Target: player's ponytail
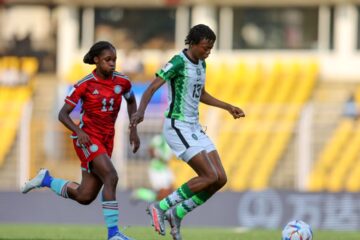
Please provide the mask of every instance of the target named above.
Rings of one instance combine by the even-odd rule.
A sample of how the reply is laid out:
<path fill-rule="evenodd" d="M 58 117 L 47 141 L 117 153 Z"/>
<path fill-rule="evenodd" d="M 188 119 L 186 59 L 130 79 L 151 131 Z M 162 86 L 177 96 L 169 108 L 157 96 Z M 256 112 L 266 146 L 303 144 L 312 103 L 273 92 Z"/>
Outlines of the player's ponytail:
<path fill-rule="evenodd" d="M 83 59 L 83 62 L 87 64 L 95 64 L 94 59 L 95 57 L 100 55 L 103 50 L 108 49 L 114 49 L 115 51 L 115 47 L 110 43 L 106 41 L 100 41 L 96 43 L 95 43 L 85 55 Z"/>

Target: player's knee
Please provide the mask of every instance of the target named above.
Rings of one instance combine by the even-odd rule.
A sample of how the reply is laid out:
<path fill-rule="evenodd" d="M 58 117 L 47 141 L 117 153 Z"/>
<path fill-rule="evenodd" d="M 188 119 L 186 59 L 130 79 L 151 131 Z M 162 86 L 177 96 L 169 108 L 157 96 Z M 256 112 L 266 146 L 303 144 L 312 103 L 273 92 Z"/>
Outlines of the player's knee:
<path fill-rule="evenodd" d="M 219 189 L 226 185 L 227 181 L 227 177 L 224 173 L 224 175 L 219 175 L 218 179 L 216 183 L 216 184 Z"/>
<path fill-rule="evenodd" d="M 83 200 L 77 201 L 82 205 L 88 205 L 92 203 L 94 201 L 92 200 L 88 199 L 90 200 Z"/>
<path fill-rule="evenodd" d="M 78 203 L 82 204 L 83 205 L 87 205 L 91 204 L 94 200 L 95 198 L 91 196 L 81 196 L 76 199 Z"/>
<path fill-rule="evenodd" d="M 219 177 L 215 174 L 217 173 L 212 173 L 210 174 L 203 178 L 205 179 L 203 180 L 206 186 L 210 186 L 215 184 L 217 182 L 218 178 Z"/>
<path fill-rule="evenodd" d="M 103 184 L 107 184 L 111 186 L 116 186 L 118 182 L 118 178 L 119 179 L 117 174 L 116 172 L 112 172 L 110 173 L 106 176 L 105 183 Z"/>

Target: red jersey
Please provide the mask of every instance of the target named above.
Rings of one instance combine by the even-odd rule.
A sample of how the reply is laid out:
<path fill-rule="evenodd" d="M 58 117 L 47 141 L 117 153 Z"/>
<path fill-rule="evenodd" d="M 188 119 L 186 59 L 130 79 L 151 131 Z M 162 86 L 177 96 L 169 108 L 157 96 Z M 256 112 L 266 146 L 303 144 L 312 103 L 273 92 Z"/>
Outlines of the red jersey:
<path fill-rule="evenodd" d="M 112 77 L 108 79 L 101 79 L 94 70 L 93 72 L 75 84 L 73 88 L 65 99 L 65 103 L 75 106 L 80 99 L 82 102 L 79 127 L 84 130 L 88 134 L 93 135 L 91 134 L 106 136 L 113 136 L 115 132 L 114 126 L 119 112 L 123 96 L 128 99 L 131 94 L 131 83 L 128 77 L 118 72 L 114 72 Z"/>

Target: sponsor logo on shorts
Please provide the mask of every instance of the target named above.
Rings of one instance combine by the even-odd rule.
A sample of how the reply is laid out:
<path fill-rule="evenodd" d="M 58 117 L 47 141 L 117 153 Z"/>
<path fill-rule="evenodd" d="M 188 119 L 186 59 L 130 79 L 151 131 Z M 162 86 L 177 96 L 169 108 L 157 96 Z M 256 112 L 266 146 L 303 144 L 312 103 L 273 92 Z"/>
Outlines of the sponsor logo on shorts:
<path fill-rule="evenodd" d="M 99 151 L 98 150 L 98 146 L 96 144 L 92 144 L 90 147 L 90 151 L 93 152 Z"/>
<path fill-rule="evenodd" d="M 198 138 L 196 134 L 192 134 L 193 139 L 198 140 Z"/>

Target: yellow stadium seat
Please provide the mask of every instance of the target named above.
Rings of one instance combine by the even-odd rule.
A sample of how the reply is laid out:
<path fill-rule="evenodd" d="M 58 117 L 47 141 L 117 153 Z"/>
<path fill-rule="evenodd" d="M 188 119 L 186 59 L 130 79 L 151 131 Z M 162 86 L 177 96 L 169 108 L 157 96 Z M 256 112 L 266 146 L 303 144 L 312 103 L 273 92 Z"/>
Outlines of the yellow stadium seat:
<path fill-rule="evenodd" d="M 350 138 L 349 138 L 347 143 L 342 150 L 336 163 L 328 177 L 327 184 L 327 189 L 330 191 L 336 192 L 340 191 L 344 189 L 344 185 L 346 181 L 347 175 L 350 171 L 352 166 L 355 165 L 360 149 L 360 122 L 358 122 L 355 130 Z"/>
<path fill-rule="evenodd" d="M 39 66 L 39 64 L 38 60 L 34 57 L 22 57 L 21 60 L 21 70 L 28 74 L 30 76 L 32 76 L 36 74 L 38 70 Z"/>
<path fill-rule="evenodd" d="M 307 98 L 305 97 L 310 95 L 309 94 L 305 95 L 299 89 L 306 89 L 308 93 L 312 91 L 312 85 L 299 81 L 298 76 L 299 76 L 298 72 L 300 68 L 297 63 L 292 63 L 290 66 L 286 65 L 281 72 L 281 76 L 278 80 L 278 86 L 275 93 L 269 100 L 269 104 L 274 104 L 268 107 L 262 117 L 263 117 L 265 124 L 262 124 L 266 131 L 255 141 L 253 141 L 253 147 L 248 150 L 253 156 L 247 159 L 248 164 L 252 165 L 250 171 L 248 166 L 247 178 L 243 181 L 249 185 L 245 189 L 249 188 L 255 190 L 261 190 L 269 187 L 269 181 L 274 170 L 291 137 L 295 124 L 301 108 L 300 104 L 296 107 L 290 107 L 291 111 L 284 111 L 284 104 L 290 105 L 288 104 L 299 102 L 302 104 Z M 312 71 L 305 68 L 305 75 Z M 316 80 L 308 78 L 313 82 Z"/>
<path fill-rule="evenodd" d="M 356 161 L 354 165 L 350 171 L 349 177 L 347 179 L 345 184 L 345 188 L 347 191 L 354 192 L 359 192 L 360 190 L 360 180 L 359 182 L 360 176 L 360 156 L 358 155 L 355 161 Z"/>
<path fill-rule="evenodd" d="M 252 161 L 252 156 L 253 150 L 249 153 L 249 147 L 251 148 L 250 144 L 257 140 L 255 132 L 258 128 L 259 124 L 263 118 L 263 113 L 266 108 L 265 103 L 270 102 L 272 96 L 272 92 L 275 86 L 279 76 L 281 69 L 282 65 L 278 62 L 273 66 L 271 73 L 268 78 L 264 78 L 259 84 L 262 84 L 258 92 L 254 97 L 253 102 L 254 105 L 248 107 L 249 109 L 249 114 L 244 120 L 243 124 L 244 130 L 242 133 L 236 140 L 237 145 L 228 152 L 232 154 L 228 154 L 226 157 L 227 160 L 235 163 L 234 167 L 230 173 L 232 177 L 228 184 L 228 187 L 233 190 L 243 190 L 247 188 L 248 178 L 253 166 Z M 253 148 L 254 150 L 258 149 L 259 144 L 255 143 Z M 241 180 L 237 180 L 236 176 L 240 176 Z M 251 156 L 247 157 L 248 154 Z"/>
<path fill-rule="evenodd" d="M 25 103 L 27 102 L 30 97 L 30 89 L 27 87 L 0 87 L 0 123 L 0 131 L 2 134 L 2 141 L 0 147 L 0 167 L 4 162 L 6 155 L 9 151 L 15 139 L 18 128 L 20 123 L 22 111 Z"/>
<path fill-rule="evenodd" d="M 258 167 L 254 173 L 251 183 L 251 189 L 256 190 L 263 190 L 269 187 L 269 181 L 272 173 L 277 163 L 291 136 L 292 132 L 291 129 L 294 127 L 289 123 L 288 129 L 283 132 L 278 133 L 272 137 L 272 143 L 267 152 L 263 152 L 263 156 L 264 160 L 258 164 Z"/>
<path fill-rule="evenodd" d="M 331 170 L 336 164 L 335 160 L 336 161 L 341 154 L 341 151 L 347 143 L 350 136 L 354 127 L 354 121 L 347 119 L 343 119 L 339 124 L 329 141 L 326 144 L 315 163 L 312 171 L 310 177 L 308 184 L 308 189 L 311 191 L 319 191 L 325 189 L 325 185 L 328 180 L 328 174 Z"/>

